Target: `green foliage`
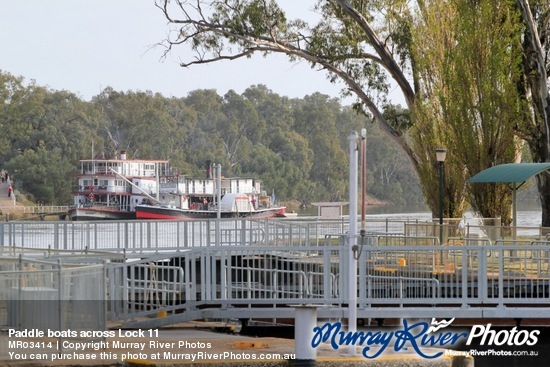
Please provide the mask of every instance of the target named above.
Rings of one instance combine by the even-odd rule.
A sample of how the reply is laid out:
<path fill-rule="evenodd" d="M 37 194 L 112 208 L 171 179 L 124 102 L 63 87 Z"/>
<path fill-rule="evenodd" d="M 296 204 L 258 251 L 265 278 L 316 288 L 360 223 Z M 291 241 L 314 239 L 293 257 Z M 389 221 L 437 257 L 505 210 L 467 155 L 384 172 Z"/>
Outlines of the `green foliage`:
<path fill-rule="evenodd" d="M 92 156 L 113 157 L 125 149 L 129 158 L 168 159 L 180 174 L 202 176 L 209 162 L 221 163 L 224 175 L 260 177 L 267 192 L 275 191 L 279 200 L 295 199 L 301 201 L 347 200 L 349 134 L 365 126 L 365 119 L 348 107 L 342 107 L 339 101 L 318 93 L 297 100 L 277 95 L 264 86 L 252 86 L 241 95 L 231 91 L 222 97 L 212 90 L 195 90 L 185 98 L 168 98 L 149 92 L 118 92 L 109 87 L 88 103 L 65 91 L 53 91 L 34 85 L 24 86 L 21 79 L 0 72 L 3 90 L 11 90 L 12 96 L 6 97 L 1 121 L 9 121 L 8 134 L 3 135 L 6 149 L 1 151 L 0 159 L 14 176 L 18 190 L 29 193 L 37 201 L 60 204 L 71 201 L 73 173 L 80 159 Z M 397 203 L 408 204 L 422 200 L 418 186 L 418 181 L 403 153 L 396 145 L 388 144 L 385 136 L 376 126 L 368 123 L 369 139 L 369 194 Z"/>
<path fill-rule="evenodd" d="M 424 21 L 415 28 L 414 35 L 419 41 L 414 43 L 418 75 L 423 81 L 422 97 L 417 99 L 415 126 L 412 131 L 416 151 L 427 158 L 418 168 L 423 181 L 427 183 L 425 193 L 432 208 L 438 207 L 437 193 L 428 187 L 437 187 L 437 178 L 433 173 L 438 171 L 434 151 L 436 147 L 446 147 L 448 152 L 445 164 L 445 215 L 460 217 L 465 209 L 467 190 L 466 179 L 491 166 L 514 161 L 518 157 L 513 122 L 519 122 L 522 118 L 521 105 L 517 89 L 520 72 L 520 54 L 516 51 L 519 47 L 519 27 L 518 16 L 511 1 L 496 2 L 488 0 L 479 1 L 475 6 L 468 0 L 450 3 L 434 2 L 427 3 L 423 16 Z M 472 208 L 485 217 L 501 217 L 506 224 L 510 222 L 510 191 L 505 185 L 470 185 L 469 191 Z"/>
<path fill-rule="evenodd" d="M 411 180 L 411 163 L 405 153 L 397 146 L 393 144 L 388 144 L 388 139 L 377 125 L 369 125 L 367 130 L 368 134 L 367 141 L 367 158 L 368 172 L 367 183 L 368 187 L 367 192 L 377 198 L 400 205 L 413 204 L 425 204 L 425 200 L 421 190 L 416 180 Z M 402 111 L 400 107 L 393 106 L 389 110 L 393 113 L 400 111 L 406 115 L 406 111 Z"/>
<path fill-rule="evenodd" d="M 22 154 L 10 160 L 7 167 L 16 188 L 20 191 L 30 193 L 34 200 L 57 205 L 64 204 L 72 202 L 71 190 L 72 182 L 71 178 L 75 171 L 75 167 L 73 163 L 63 155 L 60 149 L 56 148 L 49 150 L 44 146 L 36 150 L 29 149 Z"/>

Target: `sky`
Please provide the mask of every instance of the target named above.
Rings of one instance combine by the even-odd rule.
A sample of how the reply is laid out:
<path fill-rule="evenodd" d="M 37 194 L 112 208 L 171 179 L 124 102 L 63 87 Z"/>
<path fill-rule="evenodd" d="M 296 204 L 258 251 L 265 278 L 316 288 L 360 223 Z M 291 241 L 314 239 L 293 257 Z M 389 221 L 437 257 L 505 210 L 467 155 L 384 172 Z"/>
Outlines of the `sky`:
<path fill-rule="evenodd" d="M 337 98 L 342 85 L 331 84 L 326 78 L 326 73 L 314 70 L 305 62 L 291 63 L 284 55 L 256 56 L 251 59 L 218 62 L 207 65 L 198 65 L 187 68 L 180 67 L 178 62 L 191 60 L 192 54 L 181 46 L 166 59 L 162 60 L 163 48 L 153 46 L 165 38 L 170 28 L 161 11 L 154 6 L 154 0 L 0 0 L 0 70 L 24 77 L 27 82 L 35 80 L 37 84 L 56 90 L 68 90 L 87 101 L 107 87 L 120 91 L 151 91 L 169 97 L 186 97 L 190 91 L 201 89 L 216 89 L 220 96 L 232 89 L 239 94 L 252 85 L 263 84 L 276 93 L 293 98 L 302 98 L 317 91 Z M 288 4 L 290 18 L 307 17 L 315 1 L 291 0 L 281 0 L 282 4 Z M 353 100 L 347 99 L 343 104 L 349 104 Z"/>

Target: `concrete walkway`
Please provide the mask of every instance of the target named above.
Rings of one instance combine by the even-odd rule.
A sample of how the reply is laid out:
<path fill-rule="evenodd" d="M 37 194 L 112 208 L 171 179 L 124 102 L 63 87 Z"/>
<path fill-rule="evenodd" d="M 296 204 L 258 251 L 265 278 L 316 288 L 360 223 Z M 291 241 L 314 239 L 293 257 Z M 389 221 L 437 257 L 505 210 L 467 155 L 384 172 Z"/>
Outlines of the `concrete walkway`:
<path fill-rule="evenodd" d="M 9 212 L 9 207 L 13 207 L 20 204 L 16 202 L 14 206 L 14 203 L 13 196 L 12 197 L 8 197 L 8 191 L 9 183 L 7 182 L 3 182 L 3 184 L 0 180 L 0 207 L 4 213 Z"/>

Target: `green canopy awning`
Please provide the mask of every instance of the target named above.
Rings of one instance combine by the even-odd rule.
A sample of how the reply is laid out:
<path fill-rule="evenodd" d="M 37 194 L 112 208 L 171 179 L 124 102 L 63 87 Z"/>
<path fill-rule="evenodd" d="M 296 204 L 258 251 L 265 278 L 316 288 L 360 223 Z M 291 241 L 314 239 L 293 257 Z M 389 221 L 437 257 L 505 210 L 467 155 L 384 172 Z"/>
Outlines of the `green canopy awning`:
<path fill-rule="evenodd" d="M 545 170 L 550 169 L 550 163 L 509 163 L 491 167 L 480 172 L 467 181 L 471 183 L 523 183 L 533 176 Z"/>
<path fill-rule="evenodd" d="M 488 168 L 478 173 L 468 180 L 469 183 L 510 183 L 512 187 L 513 222 L 514 230 L 514 239 L 516 238 L 517 216 L 516 190 L 520 187 L 531 177 L 546 170 L 550 169 L 550 163 L 511 163 L 509 164 L 504 164 Z"/>

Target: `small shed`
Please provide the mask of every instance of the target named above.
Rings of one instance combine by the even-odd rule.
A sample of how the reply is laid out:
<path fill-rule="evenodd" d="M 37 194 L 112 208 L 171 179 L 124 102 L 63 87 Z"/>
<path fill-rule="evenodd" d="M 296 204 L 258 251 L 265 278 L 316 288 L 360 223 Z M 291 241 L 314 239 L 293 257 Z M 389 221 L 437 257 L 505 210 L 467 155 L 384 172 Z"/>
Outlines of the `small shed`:
<path fill-rule="evenodd" d="M 318 215 L 317 215 L 319 219 L 340 219 L 343 214 L 343 207 L 349 204 L 349 202 L 316 202 L 314 203 L 310 203 L 318 208 Z"/>

